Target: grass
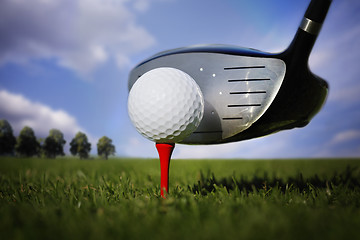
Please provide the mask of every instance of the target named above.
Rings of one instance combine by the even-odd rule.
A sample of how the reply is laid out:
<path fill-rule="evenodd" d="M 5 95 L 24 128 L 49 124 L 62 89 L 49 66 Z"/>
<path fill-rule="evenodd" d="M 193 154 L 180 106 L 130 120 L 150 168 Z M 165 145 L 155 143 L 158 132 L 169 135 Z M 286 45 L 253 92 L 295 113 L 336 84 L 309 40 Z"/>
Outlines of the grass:
<path fill-rule="evenodd" d="M 171 161 L 170 178 L 170 196 L 165 200 L 160 198 L 159 179 L 159 160 L 124 159 L 98 160 L 81 160 L 69 158 L 55 159 L 32 159 L 8 158 L 2 157 L 0 161 L 0 227 L 1 239 L 338 239 L 360 239 L 358 232 L 360 227 L 360 159 L 304 160 L 177 160 Z"/>

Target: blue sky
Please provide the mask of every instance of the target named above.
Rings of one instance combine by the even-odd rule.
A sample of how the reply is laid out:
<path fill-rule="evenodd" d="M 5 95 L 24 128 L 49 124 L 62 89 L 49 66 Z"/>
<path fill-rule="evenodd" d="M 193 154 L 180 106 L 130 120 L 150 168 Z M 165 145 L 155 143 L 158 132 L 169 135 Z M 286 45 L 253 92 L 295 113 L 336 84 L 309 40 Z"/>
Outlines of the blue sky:
<path fill-rule="evenodd" d="M 160 51 L 195 44 L 217 43 L 243 46 L 270 52 L 279 52 L 287 47 L 296 31 L 308 4 L 308 0 L 255 0 L 249 1 L 237 0 L 36 0 L 1 0 L 0 8 L 0 119 L 6 118 L 12 126 L 16 136 L 25 124 L 33 128 L 37 137 L 46 137 L 51 128 L 60 129 L 64 134 L 68 144 L 78 131 L 86 132 L 92 144 L 92 153 L 96 154 L 97 139 L 105 135 L 113 139 L 119 157 L 157 157 L 154 144 L 138 134 L 131 124 L 127 114 L 127 77 L 131 68 L 144 59 Z M 360 37 L 360 2 L 356 0 L 334 0 L 310 58 L 310 67 L 313 72 L 327 80 L 330 86 L 329 97 L 321 112 L 304 128 L 281 132 L 267 137 L 229 144 L 205 146 L 195 146 L 177 145 L 173 157 L 178 158 L 278 158 L 360 156 L 360 49 L 358 41 Z"/>

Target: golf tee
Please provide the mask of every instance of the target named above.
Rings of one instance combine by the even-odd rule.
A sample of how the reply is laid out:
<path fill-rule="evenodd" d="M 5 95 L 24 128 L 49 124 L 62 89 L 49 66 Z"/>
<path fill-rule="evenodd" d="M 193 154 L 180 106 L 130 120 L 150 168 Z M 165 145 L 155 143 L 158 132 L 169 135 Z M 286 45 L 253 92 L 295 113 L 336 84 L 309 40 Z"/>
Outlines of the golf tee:
<path fill-rule="evenodd" d="M 160 186 L 161 190 L 161 194 L 162 198 L 166 198 L 166 196 L 169 191 L 169 169 L 171 156 L 175 145 L 174 143 L 156 143 L 156 147 L 159 155 L 160 162 L 161 178 L 161 182 Z"/>

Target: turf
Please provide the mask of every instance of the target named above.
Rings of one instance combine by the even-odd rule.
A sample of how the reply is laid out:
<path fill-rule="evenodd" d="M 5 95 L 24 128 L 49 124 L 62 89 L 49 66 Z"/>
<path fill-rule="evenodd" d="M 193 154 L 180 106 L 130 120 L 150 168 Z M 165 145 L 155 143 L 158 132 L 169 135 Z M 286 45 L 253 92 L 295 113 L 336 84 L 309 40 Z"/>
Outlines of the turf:
<path fill-rule="evenodd" d="M 170 194 L 166 200 L 160 198 L 159 179 L 159 160 L 124 159 L 98 160 L 81 160 L 70 158 L 52 159 L 23 159 L 2 157 L 0 161 L 0 227 L 1 239 L 204 239 L 360 239 L 360 159 L 282 160 L 175 160 L 171 162 L 170 173 Z"/>

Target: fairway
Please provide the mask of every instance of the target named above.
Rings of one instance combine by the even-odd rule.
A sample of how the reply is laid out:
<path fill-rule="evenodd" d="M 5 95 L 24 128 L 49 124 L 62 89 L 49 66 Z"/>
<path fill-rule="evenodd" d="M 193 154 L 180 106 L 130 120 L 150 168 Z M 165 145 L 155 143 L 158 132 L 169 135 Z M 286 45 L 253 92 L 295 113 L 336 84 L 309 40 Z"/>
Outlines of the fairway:
<path fill-rule="evenodd" d="M 75 158 L 43 159 L 32 158 L 26 159 L 1 157 L 0 162 L 0 227 L 1 239 L 204 239 L 360 239 L 360 159 L 274 160 L 173 160 L 170 165 L 170 195 L 165 200 L 160 197 L 160 172 L 158 159 L 136 159 L 80 160 Z"/>

